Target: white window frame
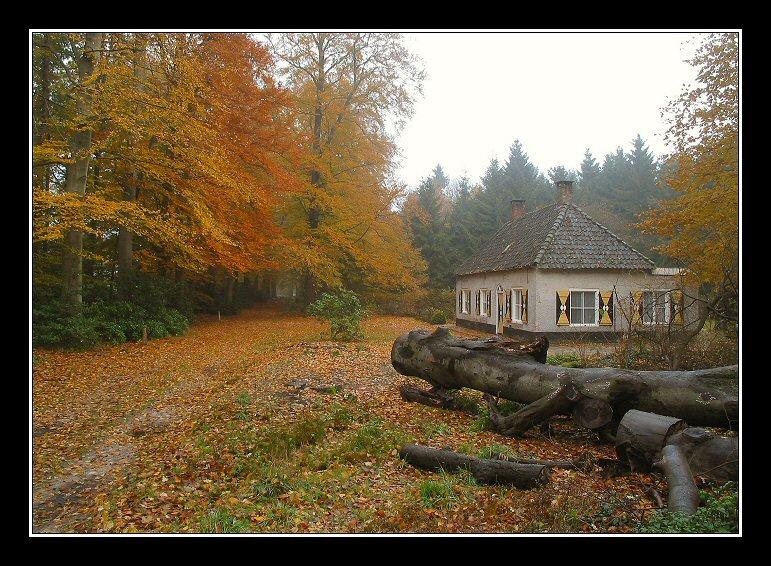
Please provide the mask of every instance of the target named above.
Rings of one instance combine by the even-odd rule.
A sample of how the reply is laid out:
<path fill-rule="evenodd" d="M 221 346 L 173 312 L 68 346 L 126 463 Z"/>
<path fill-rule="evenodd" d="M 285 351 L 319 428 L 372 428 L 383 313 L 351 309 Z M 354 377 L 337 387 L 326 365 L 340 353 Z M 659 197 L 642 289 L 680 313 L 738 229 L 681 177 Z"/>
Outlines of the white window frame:
<path fill-rule="evenodd" d="M 461 314 L 469 314 L 471 307 L 471 294 L 470 296 L 471 290 L 469 289 L 461 289 L 462 303 Z"/>
<path fill-rule="evenodd" d="M 492 294 L 491 289 L 481 288 L 480 291 L 480 317 L 491 318 L 492 308 L 491 310 Z M 488 292 L 490 295 L 490 299 L 488 302 Z"/>
<path fill-rule="evenodd" d="M 522 324 L 522 292 L 524 288 L 511 288 L 511 319 L 512 323 Z M 515 293 L 519 293 L 519 302 L 515 302 Z"/>
<path fill-rule="evenodd" d="M 570 308 L 570 326 L 582 327 L 583 326 L 589 327 L 590 326 L 599 326 L 599 289 L 588 289 L 570 288 L 569 291 L 570 295 L 569 295 L 571 303 Z M 595 314 L 594 313 L 595 323 L 574 323 L 572 315 L 573 304 L 572 297 L 572 292 L 579 292 L 583 293 L 590 292 L 595 292 L 595 306 L 594 308 Z M 581 307 L 582 312 L 587 311 L 586 307 Z"/>
<path fill-rule="evenodd" d="M 643 324 L 647 326 L 651 326 L 666 325 L 670 323 L 671 317 L 670 309 L 672 302 L 672 292 L 668 289 L 642 289 L 641 304 L 643 310 L 640 318 Z M 645 302 L 644 298 L 646 293 L 652 293 L 652 303 L 651 322 L 645 321 L 645 312 L 644 308 Z M 664 295 L 664 321 L 658 321 L 656 316 L 657 312 L 657 295 Z"/>

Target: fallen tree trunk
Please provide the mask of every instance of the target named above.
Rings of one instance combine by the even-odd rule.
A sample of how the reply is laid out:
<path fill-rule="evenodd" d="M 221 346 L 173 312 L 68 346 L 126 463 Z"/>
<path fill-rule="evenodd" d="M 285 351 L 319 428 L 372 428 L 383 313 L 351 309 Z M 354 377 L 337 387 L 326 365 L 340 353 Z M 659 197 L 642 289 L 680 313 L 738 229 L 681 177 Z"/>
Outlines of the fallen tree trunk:
<path fill-rule="evenodd" d="M 549 343 L 543 338 L 530 351 L 502 339 L 463 340 L 453 336 L 447 328 L 439 328 L 433 333 L 423 330 L 415 330 L 398 338 L 392 346 L 392 365 L 399 373 L 421 378 L 434 386 L 446 389 L 470 388 L 521 403 L 531 403 L 552 393 L 561 386 L 560 377 L 566 376 L 583 398 L 597 399 L 606 402 L 617 416 L 633 409 L 674 416 L 696 425 L 738 429 L 738 366 L 692 371 L 636 371 L 613 368 L 568 368 L 543 364 Z"/>
<path fill-rule="evenodd" d="M 663 448 L 661 460 L 657 461 L 655 466 L 663 471 L 666 477 L 668 485 L 668 493 L 667 504 L 668 510 L 693 515 L 697 511 L 700 501 L 699 492 L 694 480 L 692 472 L 684 455 L 677 445 L 668 445 Z"/>
<path fill-rule="evenodd" d="M 508 484 L 525 489 L 535 487 L 548 481 L 548 466 L 542 464 L 511 462 L 503 460 L 479 459 L 446 449 L 441 450 L 419 445 L 407 444 L 400 449 L 400 457 L 412 465 L 422 469 L 452 472 L 462 469 L 468 470 L 478 482 L 486 484 Z"/>

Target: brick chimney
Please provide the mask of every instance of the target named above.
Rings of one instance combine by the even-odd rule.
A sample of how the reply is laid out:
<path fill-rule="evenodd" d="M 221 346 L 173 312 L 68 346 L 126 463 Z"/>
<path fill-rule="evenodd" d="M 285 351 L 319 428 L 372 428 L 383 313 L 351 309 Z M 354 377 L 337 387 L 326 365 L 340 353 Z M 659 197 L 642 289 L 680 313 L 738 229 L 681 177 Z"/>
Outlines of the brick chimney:
<path fill-rule="evenodd" d="M 525 200 L 523 199 L 511 199 L 511 219 L 513 220 L 519 218 L 524 215 L 526 211 Z"/>
<path fill-rule="evenodd" d="M 573 200 L 573 181 L 556 181 L 555 186 L 557 190 L 557 202 L 564 204 L 571 204 Z"/>

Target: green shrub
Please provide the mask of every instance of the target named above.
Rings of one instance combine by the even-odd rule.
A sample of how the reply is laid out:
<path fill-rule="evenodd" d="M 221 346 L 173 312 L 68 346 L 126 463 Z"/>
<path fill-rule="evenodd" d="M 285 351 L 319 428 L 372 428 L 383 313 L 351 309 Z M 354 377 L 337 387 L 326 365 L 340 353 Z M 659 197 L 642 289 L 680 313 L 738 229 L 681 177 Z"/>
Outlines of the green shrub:
<path fill-rule="evenodd" d="M 331 322 L 331 339 L 352 340 L 362 337 L 360 326 L 362 321 L 367 315 L 366 311 L 357 295 L 350 290 L 342 289 L 334 293 L 323 293 L 321 297 L 307 308 L 307 313 L 321 320 L 325 320 Z"/>
<path fill-rule="evenodd" d="M 639 533 L 738 533 L 739 511 L 739 501 L 738 484 L 734 482 L 729 482 L 712 493 L 700 491 L 701 505 L 694 515 L 688 516 L 682 513 L 672 512 L 665 510 L 656 511 L 651 518 L 637 529 Z"/>
<path fill-rule="evenodd" d="M 447 317 L 443 311 L 437 310 L 432 314 L 430 322 L 433 324 L 447 324 Z"/>
<path fill-rule="evenodd" d="M 83 305 L 75 309 L 67 308 L 59 301 L 52 301 L 35 309 L 33 313 L 33 345 L 38 346 L 83 349 L 92 348 L 100 344 L 117 344 L 127 341 L 137 341 L 143 338 L 145 328 L 148 338 L 161 338 L 182 333 L 187 329 L 188 319 L 176 309 L 161 306 L 152 311 L 140 305 L 124 301 L 113 300 L 109 301 L 97 300 L 91 304 Z"/>
<path fill-rule="evenodd" d="M 72 312 L 68 311 L 60 302 L 53 302 L 40 308 L 33 310 L 33 346 L 60 347 L 79 349 L 85 349 L 92 348 L 99 344 L 102 339 L 99 330 L 99 321 L 84 316 L 82 308 Z M 114 337 L 114 332 L 109 334 Z"/>

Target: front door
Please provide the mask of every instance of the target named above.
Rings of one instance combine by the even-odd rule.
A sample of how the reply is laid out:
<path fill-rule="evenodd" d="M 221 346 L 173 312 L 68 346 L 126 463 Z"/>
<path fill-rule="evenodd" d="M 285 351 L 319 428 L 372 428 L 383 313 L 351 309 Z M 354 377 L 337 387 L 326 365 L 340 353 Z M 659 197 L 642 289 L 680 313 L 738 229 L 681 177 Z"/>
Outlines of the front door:
<path fill-rule="evenodd" d="M 503 325 L 505 317 L 505 293 L 497 292 L 497 303 L 496 334 L 503 334 Z"/>

